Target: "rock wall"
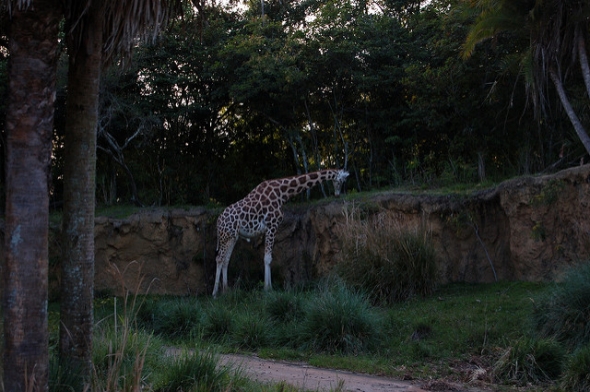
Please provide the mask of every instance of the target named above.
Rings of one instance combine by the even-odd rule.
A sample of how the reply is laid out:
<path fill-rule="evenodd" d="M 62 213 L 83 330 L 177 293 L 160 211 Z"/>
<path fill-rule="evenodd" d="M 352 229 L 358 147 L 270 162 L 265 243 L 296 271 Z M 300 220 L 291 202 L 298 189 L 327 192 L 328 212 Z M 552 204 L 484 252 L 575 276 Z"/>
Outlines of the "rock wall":
<path fill-rule="evenodd" d="M 214 233 L 210 230 L 214 225 L 214 219 L 206 210 L 199 208 L 188 210 L 146 210 L 124 219 L 115 219 L 104 217 L 97 217 L 95 221 L 95 290 L 120 294 L 127 290 L 134 292 L 148 292 L 158 294 L 191 295 L 202 292 L 206 281 L 205 277 L 204 260 L 213 260 L 215 252 Z"/>
<path fill-rule="evenodd" d="M 272 269 L 274 286 L 301 284 L 329 272 L 340 256 L 341 242 L 339 233 L 344 223 L 344 209 L 359 208 L 366 214 L 381 214 L 408 229 L 425 228 L 429 231 L 437 253 L 442 282 L 491 282 L 495 280 L 519 280 L 540 281 L 555 279 L 565 267 L 590 258 L 590 164 L 546 176 L 517 178 L 503 183 L 495 188 L 478 192 L 469 196 L 398 193 L 394 191 L 380 193 L 351 201 L 332 199 L 309 205 L 290 203 L 285 206 L 285 218 L 276 239 Z M 179 295 L 207 293 L 212 289 L 215 270 L 216 218 L 220 212 L 197 208 L 186 210 L 161 210 L 144 211 L 126 219 L 96 218 L 96 289 L 121 293 L 123 274 L 128 290 Z M 263 238 L 250 243 L 240 240 L 230 262 L 230 284 L 263 281 Z"/>
<path fill-rule="evenodd" d="M 590 259 L 590 164 L 545 176 L 519 178 L 507 181 L 494 188 L 478 192 L 468 196 L 454 195 L 411 194 L 389 191 L 351 200 L 331 199 L 308 205 L 289 203 L 284 207 L 285 218 L 276 238 L 272 268 L 274 287 L 302 284 L 329 272 L 339 259 L 342 244 L 341 233 L 344 228 L 345 212 L 355 207 L 366 215 L 379 214 L 401 227 L 413 230 L 420 227 L 428 230 L 435 248 L 442 282 L 491 282 L 495 280 L 515 280 L 544 281 L 558 278 L 563 269 L 578 262 Z M 214 284 L 216 239 L 215 222 L 220 210 L 194 208 L 145 210 L 124 220 L 97 216 L 95 232 L 96 270 L 95 287 L 98 292 L 121 294 L 126 290 L 158 294 L 187 295 L 210 293 Z M 240 240 L 233 253 L 229 271 L 230 285 L 263 284 L 263 238 L 248 243 Z M 59 260 L 59 230 L 52 229 L 50 249 L 51 260 Z M 52 261 L 52 283 L 59 286 L 58 262 Z"/>

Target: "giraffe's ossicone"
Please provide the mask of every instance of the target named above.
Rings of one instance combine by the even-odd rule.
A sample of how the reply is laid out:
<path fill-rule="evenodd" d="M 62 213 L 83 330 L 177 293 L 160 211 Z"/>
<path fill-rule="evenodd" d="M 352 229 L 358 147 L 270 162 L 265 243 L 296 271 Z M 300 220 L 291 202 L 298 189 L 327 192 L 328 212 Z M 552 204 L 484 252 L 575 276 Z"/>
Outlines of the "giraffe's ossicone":
<path fill-rule="evenodd" d="M 216 260 L 217 264 L 213 297 L 217 296 L 221 277 L 223 291 L 227 290 L 227 270 L 232 252 L 239 237 L 249 239 L 265 234 L 265 252 L 264 256 L 265 272 L 265 290 L 270 290 L 272 286 L 270 265 L 272 261 L 272 251 L 277 230 L 283 218 L 282 206 L 289 198 L 322 182 L 329 180 L 333 181 L 335 195 L 339 196 L 342 186 L 349 174 L 346 170 L 323 170 L 319 171 L 280 179 L 268 180 L 261 183 L 256 187 L 243 199 L 227 207 L 219 217 L 217 221 L 217 249 Z"/>

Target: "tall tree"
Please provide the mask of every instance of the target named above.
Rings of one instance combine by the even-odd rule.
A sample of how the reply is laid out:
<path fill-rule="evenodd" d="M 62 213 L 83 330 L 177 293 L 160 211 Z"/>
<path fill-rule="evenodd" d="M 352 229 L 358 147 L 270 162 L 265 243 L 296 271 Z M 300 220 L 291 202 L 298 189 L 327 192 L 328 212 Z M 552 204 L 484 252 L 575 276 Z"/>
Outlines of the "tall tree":
<path fill-rule="evenodd" d="M 4 354 L 4 391 L 21 391 L 25 390 L 44 391 L 48 389 L 48 322 L 47 318 L 48 282 L 48 215 L 49 193 L 48 185 L 54 110 L 59 23 L 62 15 L 60 0 L 36 0 L 33 8 L 29 1 L 9 1 L 8 6 L 11 11 L 9 51 L 9 97 L 6 120 L 6 197 L 5 258 L 3 274 Z"/>
<path fill-rule="evenodd" d="M 94 261 L 95 170 L 96 144 L 96 129 L 98 109 L 98 95 L 102 64 L 103 46 L 103 26 L 105 3 L 100 1 L 72 2 L 69 10 L 67 43 L 69 57 L 64 159 L 64 201 L 62 227 L 62 241 L 60 325 L 59 347 L 61 364 L 75 376 L 75 390 L 81 390 L 84 382 L 91 376 L 92 362 Z"/>
<path fill-rule="evenodd" d="M 546 85 L 549 80 L 553 83 L 560 101 L 577 135 L 587 152 L 590 153 L 590 139 L 583 123 L 573 107 L 570 97 L 566 91 L 567 81 L 575 76 L 573 65 L 579 61 L 578 75 L 582 74 L 588 97 L 590 97 L 590 68 L 588 60 L 586 43 L 590 32 L 590 4 L 585 0 L 534 0 L 504 0 L 500 1 L 486 0 L 471 0 L 470 5 L 479 14 L 465 42 L 464 56 L 468 58 L 480 41 L 494 37 L 503 32 L 509 32 L 517 36 L 529 38 L 530 48 L 523 56 L 523 69 L 530 71 L 527 75 L 528 85 L 537 108 L 542 108 L 547 104 Z"/>
<path fill-rule="evenodd" d="M 178 4 L 180 0 L 168 3 L 162 0 L 87 0 L 68 2 L 66 11 L 67 43 L 69 58 L 67 112 L 64 161 L 64 205 L 62 230 L 63 238 L 62 283 L 60 340 L 59 344 L 61 361 L 77 372 L 77 389 L 90 378 L 92 369 L 93 297 L 94 288 L 94 225 L 95 203 L 96 146 L 100 78 L 103 66 L 110 64 L 117 55 L 125 57 L 130 53 L 134 40 L 148 32 L 157 31 L 162 25 L 171 9 L 169 5 Z"/>

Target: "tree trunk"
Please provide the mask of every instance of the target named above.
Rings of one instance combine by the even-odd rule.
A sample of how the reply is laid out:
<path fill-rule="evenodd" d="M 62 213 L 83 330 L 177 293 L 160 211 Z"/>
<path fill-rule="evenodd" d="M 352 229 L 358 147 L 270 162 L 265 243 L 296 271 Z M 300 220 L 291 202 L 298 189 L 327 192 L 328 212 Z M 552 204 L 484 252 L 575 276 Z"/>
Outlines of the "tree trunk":
<path fill-rule="evenodd" d="M 578 39 L 578 52 L 580 64 L 582 70 L 583 80 L 584 80 L 588 96 L 590 97 L 590 68 L 586 51 L 586 47 L 584 38 L 581 34 Z"/>
<path fill-rule="evenodd" d="M 61 294 L 61 318 L 59 345 L 60 361 L 75 379 L 74 390 L 81 390 L 83 383 L 89 381 L 92 371 L 93 302 L 94 282 L 94 225 L 95 203 L 96 148 L 99 87 L 102 64 L 104 1 L 92 1 L 89 9 L 78 25 L 83 29 L 78 47 L 69 36 L 68 49 L 70 54 L 68 75 L 67 116 L 64 151 L 64 203 L 62 232 L 63 240 L 63 248 Z"/>
<path fill-rule="evenodd" d="M 554 84 L 563 107 L 565 110 L 578 136 L 585 148 L 590 155 L 590 138 L 587 133 L 583 125 L 576 114 L 566 94 L 561 78 L 557 74 L 555 70 L 550 70 L 549 73 L 550 77 Z"/>
<path fill-rule="evenodd" d="M 49 179 L 53 124 L 59 23 L 61 17 L 60 0 L 36 0 L 33 8 L 26 10 L 15 9 L 11 17 L 11 28 L 9 46 L 9 94 L 6 121 L 6 187 L 5 262 L 3 268 L 3 313 L 4 319 L 3 386 L 5 391 L 48 391 L 48 322 L 47 318 L 48 284 L 48 233 Z"/>

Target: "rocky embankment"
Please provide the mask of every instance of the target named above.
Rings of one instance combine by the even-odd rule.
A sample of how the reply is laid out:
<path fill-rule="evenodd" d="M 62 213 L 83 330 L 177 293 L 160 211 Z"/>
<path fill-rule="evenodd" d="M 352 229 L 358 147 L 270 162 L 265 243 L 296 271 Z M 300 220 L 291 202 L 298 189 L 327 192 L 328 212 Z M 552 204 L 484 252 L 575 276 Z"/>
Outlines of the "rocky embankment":
<path fill-rule="evenodd" d="M 340 234 L 346 221 L 344 212 L 354 208 L 362 210 L 364 215 L 381 214 L 401 227 L 411 230 L 422 227 L 427 229 L 436 248 L 442 282 L 490 282 L 496 280 L 522 280 L 535 281 L 555 279 L 565 267 L 590 258 L 590 164 L 545 176 L 519 178 L 507 181 L 494 188 L 468 195 L 440 195 L 399 193 L 394 190 L 352 200 L 347 198 L 325 200 L 312 205 L 290 204 L 285 205 L 285 218 L 276 240 L 272 270 L 274 286 L 299 284 L 327 273 L 339 259 L 342 244 Z M 179 295 L 189 295 L 210 292 L 215 272 L 216 218 L 221 210 L 194 209 L 160 209 L 146 210 L 124 219 L 97 217 L 95 230 L 96 262 L 96 290 L 121 294 L 124 288 L 132 291 Z M 263 239 L 249 243 L 241 240 L 236 247 L 230 263 L 230 284 L 238 280 L 249 282 L 263 280 Z M 51 253 L 58 249 L 59 235 L 55 233 Z"/>

